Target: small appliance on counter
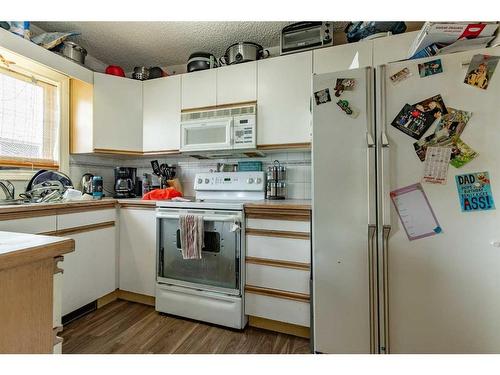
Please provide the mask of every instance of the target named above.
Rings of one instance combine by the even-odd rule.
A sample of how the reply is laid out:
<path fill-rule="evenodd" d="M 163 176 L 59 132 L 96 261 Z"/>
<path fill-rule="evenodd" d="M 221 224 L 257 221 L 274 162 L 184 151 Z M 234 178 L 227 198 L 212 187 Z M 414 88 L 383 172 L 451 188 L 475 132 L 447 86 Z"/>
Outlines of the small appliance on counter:
<path fill-rule="evenodd" d="M 94 175 L 90 173 L 86 173 L 82 175 L 81 182 L 80 181 L 81 189 L 82 193 L 85 194 L 92 195 L 92 182 Z"/>
<path fill-rule="evenodd" d="M 93 199 L 98 200 L 102 199 L 104 194 L 103 191 L 103 178 L 100 176 L 93 176 L 92 179 L 92 195 Z"/>
<path fill-rule="evenodd" d="M 272 200 L 286 199 L 287 192 L 286 181 L 286 167 L 281 165 L 279 161 L 275 160 L 273 166 L 269 166 L 267 170 L 267 199 Z"/>
<path fill-rule="evenodd" d="M 318 22 L 306 21 L 304 22 L 298 22 L 287 26 L 282 29 L 280 41 L 280 55 L 304 51 L 333 45 L 333 22 Z"/>
<path fill-rule="evenodd" d="M 114 172 L 115 181 L 114 186 L 115 193 L 114 196 L 116 198 L 135 198 L 135 185 L 137 169 L 129 167 L 115 167 Z"/>

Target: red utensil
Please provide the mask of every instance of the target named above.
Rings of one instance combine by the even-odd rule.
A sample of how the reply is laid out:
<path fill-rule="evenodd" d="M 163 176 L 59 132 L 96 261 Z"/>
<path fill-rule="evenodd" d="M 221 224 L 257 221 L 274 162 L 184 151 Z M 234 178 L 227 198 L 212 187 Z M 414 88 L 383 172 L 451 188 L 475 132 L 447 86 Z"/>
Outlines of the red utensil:
<path fill-rule="evenodd" d="M 125 73 L 124 71 L 121 67 L 113 65 L 109 65 L 105 70 L 105 73 L 108 74 L 118 76 L 125 77 Z"/>

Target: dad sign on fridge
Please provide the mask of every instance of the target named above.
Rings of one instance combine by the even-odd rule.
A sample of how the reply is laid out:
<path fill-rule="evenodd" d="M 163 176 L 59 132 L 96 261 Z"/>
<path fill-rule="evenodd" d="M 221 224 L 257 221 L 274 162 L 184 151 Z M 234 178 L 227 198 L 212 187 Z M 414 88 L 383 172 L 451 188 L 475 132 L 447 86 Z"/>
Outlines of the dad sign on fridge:
<path fill-rule="evenodd" d="M 495 209 L 495 206 L 491 189 L 491 184 L 488 172 L 475 172 L 477 173 L 472 173 L 455 176 L 462 212 L 482 211 Z"/>

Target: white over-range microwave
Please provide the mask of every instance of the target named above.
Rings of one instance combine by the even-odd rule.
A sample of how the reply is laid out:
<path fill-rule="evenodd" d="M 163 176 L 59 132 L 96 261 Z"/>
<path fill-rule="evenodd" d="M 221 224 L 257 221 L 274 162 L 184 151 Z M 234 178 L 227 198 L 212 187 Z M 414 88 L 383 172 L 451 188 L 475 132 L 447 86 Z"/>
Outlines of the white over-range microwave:
<path fill-rule="evenodd" d="M 235 107 L 215 109 L 182 113 L 181 118 L 181 140 L 180 152 L 191 152 L 229 150 L 248 150 L 256 148 L 256 104 Z"/>

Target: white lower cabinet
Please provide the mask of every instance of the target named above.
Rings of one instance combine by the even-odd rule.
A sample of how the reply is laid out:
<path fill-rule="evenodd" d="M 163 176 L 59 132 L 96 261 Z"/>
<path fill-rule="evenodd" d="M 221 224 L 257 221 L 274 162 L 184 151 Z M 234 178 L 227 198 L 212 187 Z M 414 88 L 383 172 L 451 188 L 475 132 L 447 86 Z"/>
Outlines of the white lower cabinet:
<path fill-rule="evenodd" d="M 270 266 L 259 264 L 246 263 L 246 284 L 254 286 L 305 294 L 309 294 L 309 285 L 310 271 L 308 270 L 296 269 L 281 267 Z"/>
<path fill-rule="evenodd" d="M 75 251 L 65 256 L 64 264 L 62 303 L 62 315 L 67 314 L 115 290 L 116 288 L 116 238 L 115 227 L 108 227 L 94 230 L 64 236 L 75 240 Z"/>
<path fill-rule="evenodd" d="M 245 314 L 283 322 L 308 327 L 310 326 L 310 304 L 307 302 L 296 301 L 287 299 L 249 293 L 245 293 Z"/>
<path fill-rule="evenodd" d="M 63 277 L 61 273 L 56 273 L 58 274 L 54 274 L 53 289 L 53 328 L 62 326 L 62 279 Z M 56 354 L 62 354 L 62 342 L 61 342 L 54 346 L 53 353 Z M 58 266 L 61 267 L 61 262 Z"/>
<path fill-rule="evenodd" d="M 252 316 L 306 327 L 310 327 L 310 241 L 309 237 L 310 227 L 310 220 L 296 220 L 296 215 L 283 215 L 283 220 L 268 218 L 262 213 L 256 217 L 247 217 L 246 221 L 247 227 L 246 239 L 245 314 Z M 301 215 L 308 217 L 310 211 L 301 211 Z"/>
<path fill-rule="evenodd" d="M 6 220 L 0 221 L 0 231 L 5 231 L 25 233 L 34 234 L 40 234 L 50 232 L 54 232 L 56 229 L 56 215 L 48 215 L 50 216 L 30 217 L 11 220 Z"/>
<path fill-rule="evenodd" d="M 145 209 L 123 208 L 120 211 L 120 229 L 119 272 L 119 289 L 150 296 L 155 296 L 155 286 L 156 274 L 155 270 L 156 258 L 156 215 L 154 209 Z"/>

